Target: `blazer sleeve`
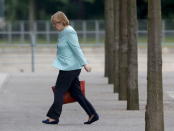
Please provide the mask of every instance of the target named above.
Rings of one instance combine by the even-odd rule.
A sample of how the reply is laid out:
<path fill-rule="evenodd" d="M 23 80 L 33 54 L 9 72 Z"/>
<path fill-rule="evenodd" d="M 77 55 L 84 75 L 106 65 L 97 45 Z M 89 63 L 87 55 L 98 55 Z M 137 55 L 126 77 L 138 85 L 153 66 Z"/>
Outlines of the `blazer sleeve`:
<path fill-rule="evenodd" d="M 70 34 L 70 31 L 67 35 L 67 42 L 73 52 L 79 61 L 82 66 L 86 64 L 88 64 L 88 63 L 80 47 L 78 40 L 77 34 L 76 33 L 72 33 L 72 31 Z"/>

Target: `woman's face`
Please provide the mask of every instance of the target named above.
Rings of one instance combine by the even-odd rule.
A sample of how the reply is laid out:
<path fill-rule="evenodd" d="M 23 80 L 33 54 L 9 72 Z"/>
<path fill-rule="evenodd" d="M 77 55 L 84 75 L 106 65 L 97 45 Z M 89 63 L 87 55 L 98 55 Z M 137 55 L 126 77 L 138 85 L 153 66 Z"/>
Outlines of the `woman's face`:
<path fill-rule="evenodd" d="M 59 31 L 63 30 L 65 26 L 63 24 L 61 21 L 55 21 L 57 22 L 53 22 L 53 26 Z"/>

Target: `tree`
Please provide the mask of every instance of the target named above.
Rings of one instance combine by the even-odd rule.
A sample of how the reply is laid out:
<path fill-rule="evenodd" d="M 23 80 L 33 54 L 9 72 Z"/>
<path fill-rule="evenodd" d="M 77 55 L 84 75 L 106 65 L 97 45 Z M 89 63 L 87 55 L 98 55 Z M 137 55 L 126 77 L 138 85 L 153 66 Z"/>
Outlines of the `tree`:
<path fill-rule="evenodd" d="M 138 110 L 139 108 L 139 102 L 138 85 L 138 62 L 137 53 L 138 55 L 137 46 L 137 28 L 138 24 L 137 19 L 137 15 L 136 0 L 128 0 L 128 82 L 127 99 L 127 109 L 130 110 Z"/>
<path fill-rule="evenodd" d="M 109 28 L 108 30 L 109 26 L 108 28 L 107 26 L 109 22 L 108 20 L 109 16 L 108 2 L 109 1 L 105 0 L 105 7 L 104 11 L 105 17 L 105 49 L 104 47 L 105 51 L 105 62 L 104 66 L 105 64 L 104 71 L 104 76 L 107 77 L 108 77 L 108 69 L 109 71 L 108 65 L 109 67 L 108 62 L 108 53 L 109 53 L 108 49 L 108 45 L 109 37 L 108 39 L 109 35 L 108 34 L 109 30 L 108 32 Z"/>
<path fill-rule="evenodd" d="M 110 11 L 111 15 L 110 20 L 110 28 L 109 33 L 108 31 L 110 37 L 109 42 L 109 57 L 108 55 L 109 59 L 109 63 L 108 61 L 109 65 L 109 67 L 108 74 L 109 72 L 108 81 L 109 84 L 113 84 L 114 82 L 114 75 L 115 71 L 114 73 L 115 58 L 114 53 L 115 49 L 114 38 L 114 0 L 108 0 L 110 5 Z"/>
<path fill-rule="evenodd" d="M 127 35 L 128 37 L 127 22 L 127 1 L 129 0 L 120 0 L 120 13 L 119 17 L 120 23 L 119 21 L 120 26 L 120 30 L 118 31 L 120 31 L 119 35 L 120 33 L 119 42 L 119 86 L 120 84 L 119 89 L 119 100 L 127 100 L 127 96 L 128 80 L 128 61 L 127 57 L 129 56 L 127 56 L 128 50 L 128 39 Z"/>
<path fill-rule="evenodd" d="M 35 14 L 36 14 L 36 18 L 37 20 L 42 19 L 50 19 L 50 14 L 52 14 L 59 10 L 61 10 L 66 13 L 69 17 L 71 19 L 97 19 L 103 19 L 104 17 L 103 13 L 104 7 L 104 1 L 106 0 L 80 0 L 82 2 L 78 2 L 79 0 L 35 0 L 37 6 Z M 4 0 L 5 2 L 5 15 L 7 20 L 26 20 L 28 17 L 28 4 L 30 0 Z M 172 0 L 162 0 L 162 6 L 163 14 L 164 18 L 170 18 L 170 19 L 174 18 L 174 10 L 173 5 L 174 7 L 174 1 Z M 146 19 L 147 17 L 147 0 L 139 0 L 137 1 L 138 7 L 138 18 L 141 19 Z M 84 10 L 84 15 L 80 14 L 79 15 L 79 11 L 81 14 L 81 9 Z M 83 5 L 82 8 L 78 6 Z"/>
<path fill-rule="evenodd" d="M 163 101 L 162 72 L 162 60 L 161 41 L 161 0 L 148 0 L 148 64 L 147 83 L 147 102 L 145 116 L 145 123 L 146 121 L 145 127 L 145 131 L 164 131 L 164 124 Z"/>
<path fill-rule="evenodd" d="M 114 56 L 113 55 L 114 33 L 114 22 L 113 18 L 114 20 L 113 11 L 113 0 L 105 0 L 105 77 L 109 77 L 109 83 L 113 82 L 113 76 L 112 77 L 110 76 L 113 75 L 113 69 L 114 66 L 113 65 L 114 62 L 113 61 Z M 111 77 L 112 79 L 111 81 Z"/>
<path fill-rule="evenodd" d="M 117 92 L 118 92 L 119 88 L 119 0 L 114 0 L 114 47 L 115 45 L 114 50 L 114 60 L 112 61 L 116 62 L 114 64 L 114 93 Z"/>

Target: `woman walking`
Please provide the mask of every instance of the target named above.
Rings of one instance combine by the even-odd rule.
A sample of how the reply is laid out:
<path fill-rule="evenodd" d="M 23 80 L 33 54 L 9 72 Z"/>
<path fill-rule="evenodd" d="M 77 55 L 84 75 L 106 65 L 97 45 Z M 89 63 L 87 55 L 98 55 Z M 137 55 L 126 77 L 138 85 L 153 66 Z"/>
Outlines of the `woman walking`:
<path fill-rule="evenodd" d="M 63 12 L 59 11 L 58 11 L 51 17 L 51 21 L 54 26 L 58 31 L 59 32 L 59 36 L 57 48 L 57 57 L 53 64 L 53 66 L 59 69 L 59 73 L 57 79 L 55 87 L 54 97 L 54 101 L 47 113 L 47 119 L 42 121 L 43 123 L 48 124 L 58 124 L 60 115 L 61 115 L 63 102 L 63 96 L 65 92 L 69 91 L 73 97 L 77 100 L 80 105 L 85 111 L 89 117 L 88 121 L 84 122 L 84 124 L 90 124 L 98 120 L 100 118 L 99 117 L 94 108 L 92 105 L 82 93 L 80 89 L 80 84 L 79 77 L 82 67 L 88 72 L 90 72 L 91 68 L 88 64 L 87 60 L 85 58 L 78 41 L 78 37 L 76 31 L 69 25 L 69 21 L 65 14 Z"/>

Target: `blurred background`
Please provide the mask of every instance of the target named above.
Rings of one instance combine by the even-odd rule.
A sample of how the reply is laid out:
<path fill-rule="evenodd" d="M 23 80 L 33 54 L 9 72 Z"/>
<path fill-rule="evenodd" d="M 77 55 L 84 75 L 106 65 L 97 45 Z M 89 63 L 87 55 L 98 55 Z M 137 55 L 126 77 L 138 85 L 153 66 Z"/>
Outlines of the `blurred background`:
<path fill-rule="evenodd" d="M 104 66 L 103 60 L 104 54 L 104 45 L 105 33 L 104 10 L 104 0 L 0 0 L 0 72 L 28 72 L 53 71 L 51 65 L 56 53 L 56 48 L 58 33 L 53 27 L 50 22 L 51 15 L 58 11 L 63 11 L 67 15 L 70 20 L 70 24 L 74 27 L 78 34 L 80 43 L 82 47 L 90 62 L 95 64 L 93 66 L 99 69 L 98 67 Z M 173 48 L 174 44 L 174 0 L 162 0 L 162 7 L 163 25 L 162 32 L 162 46 L 166 48 Z M 138 10 L 138 44 L 139 48 L 146 48 L 147 44 L 147 0 L 137 0 Z M 94 51 L 96 56 L 102 59 L 96 63 L 97 59 L 93 56 L 92 57 L 93 52 Z"/>

